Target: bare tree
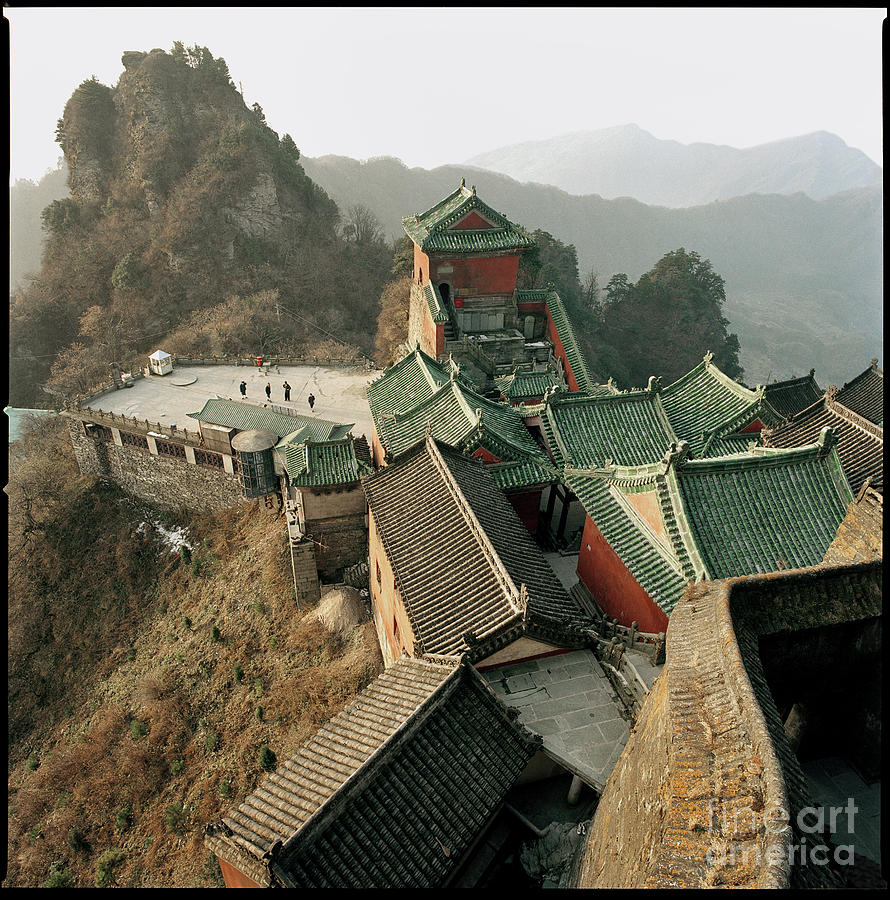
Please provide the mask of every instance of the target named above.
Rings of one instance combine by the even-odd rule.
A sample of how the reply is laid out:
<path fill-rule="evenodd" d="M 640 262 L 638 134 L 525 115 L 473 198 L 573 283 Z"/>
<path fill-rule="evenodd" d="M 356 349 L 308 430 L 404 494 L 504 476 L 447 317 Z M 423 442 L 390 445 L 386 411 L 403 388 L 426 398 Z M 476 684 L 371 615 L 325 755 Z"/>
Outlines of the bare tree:
<path fill-rule="evenodd" d="M 343 234 L 346 239 L 360 245 L 365 245 L 375 243 L 382 243 L 384 239 L 384 231 L 378 219 L 370 209 L 363 205 L 358 204 L 349 206 L 346 213 L 345 221 L 342 227 Z"/>

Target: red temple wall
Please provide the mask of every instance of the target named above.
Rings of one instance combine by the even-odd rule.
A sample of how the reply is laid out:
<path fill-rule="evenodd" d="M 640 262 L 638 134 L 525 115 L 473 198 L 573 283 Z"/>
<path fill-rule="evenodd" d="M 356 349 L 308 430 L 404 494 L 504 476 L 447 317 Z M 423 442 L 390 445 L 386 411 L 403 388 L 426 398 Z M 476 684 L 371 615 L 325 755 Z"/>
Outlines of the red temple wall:
<path fill-rule="evenodd" d="M 547 338 L 554 346 L 554 354 L 563 360 L 569 391 L 579 391 L 579 387 L 576 379 L 566 355 L 548 306 L 547 311 Z"/>
<path fill-rule="evenodd" d="M 510 492 L 505 495 L 526 529 L 532 535 L 536 535 L 538 528 L 539 514 L 542 490 L 538 489 L 533 491 L 526 491 Z"/>
<path fill-rule="evenodd" d="M 260 886 L 224 860 L 217 857 L 222 875 L 227 888 L 259 888 Z"/>
<path fill-rule="evenodd" d="M 519 254 L 470 257 L 460 256 L 436 256 L 428 265 L 432 268 L 431 277 L 436 283 L 448 282 L 451 286 L 452 297 L 462 297 L 492 294 L 512 294 L 516 287 L 518 275 Z M 439 267 L 452 267 L 451 273 L 439 273 Z"/>
<path fill-rule="evenodd" d="M 634 578 L 588 516 L 583 531 L 577 570 L 579 577 L 590 591 L 601 609 L 611 618 L 617 618 L 620 624 L 630 627 L 635 620 L 640 631 L 655 633 L 666 632 L 668 618 Z"/>

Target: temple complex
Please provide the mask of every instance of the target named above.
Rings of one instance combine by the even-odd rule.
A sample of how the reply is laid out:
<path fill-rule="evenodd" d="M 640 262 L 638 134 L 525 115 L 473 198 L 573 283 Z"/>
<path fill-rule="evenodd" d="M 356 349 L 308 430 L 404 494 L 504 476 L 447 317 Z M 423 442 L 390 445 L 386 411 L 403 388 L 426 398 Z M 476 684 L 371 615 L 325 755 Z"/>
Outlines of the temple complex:
<path fill-rule="evenodd" d="M 831 855 L 838 843 L 796 817 L 817 799 L 834 801 L 844 778 L 855 774 L 867 800 L 879 777 L 883 375 L 876 362 L 842 387 L 820 391 L 814 374 L 751 389 L 720 372 L 709 351 L 691 371 L 665 387 L 657 375 L 631 391 L 594 381 L 558 292 L 520 289 L 520 261 L 532 238 L 462 183 L 441 202 L 402 221 L 415 250 L 404 356 L 383 372 L 325 370 L 325 381 L 284 361 L 233 360 L 221 366 L 154 353 L 143 372 L 125 376 L 64 410 L 81 472 L 113 480 L 133 494 L 163 506 L 210 510 L 249 502 L 287 535 L 297 605 L 316 602 L 324 584 L 352 578 L 364 589 L 387 670 L 204 835 L 230 887 L 422 887 L 494 884 L 509 842 L 544 840 L 546 825 L 583 829 L 593 802 L 599 800 L 589 837 L 556 881 L 564 887 L 841 886 L 853 883 L 842 862 L 820 867 L 799 863 L 809 851 Z M 513 804 L 528 795 L 561 818 L 536 825 Z M 776 833 L 766 814 L 785 809 L 793 820 Z M 290 400 L 289 378 L 302 387 L 299 411 Z"/>

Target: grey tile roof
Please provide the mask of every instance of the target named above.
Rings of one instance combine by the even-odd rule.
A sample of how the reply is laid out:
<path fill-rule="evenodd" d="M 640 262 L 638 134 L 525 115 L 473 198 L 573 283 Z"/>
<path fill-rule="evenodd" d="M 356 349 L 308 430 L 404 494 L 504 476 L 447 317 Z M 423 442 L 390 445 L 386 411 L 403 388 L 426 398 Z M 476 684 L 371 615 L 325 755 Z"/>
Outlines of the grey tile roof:
<path fill-rule="evenodd" d="M 873 359 L 867 369 L 842 387 L 837 393 L 837 400 L 848 408 L 872 422 L 881 425 L 883 421 L 883 373 L 877 364 L 877 359 Z"/>
<path fill-rule="evenodd" d="M 218 824 L 205 829 L 205 846 L 263 886 L 378 888 L 444 886 L 453 875 L 541 741 L 516 723 L 471 667 L 455 659 L 438 661 L 402 658 L 380 676 Z"/>
<path fill-rule="evenodd" d="M 772 383 L 765 386 L 765 401 L 777 421 L 782 421 L 794 415 L 819 400 L 823 393 L 816 382 L 814 376 L 814 371 L 812 368 L 807 376 Z"/>
<path fill-rule="evenodd" d="M 494 480 L 487 467 L 428 437 L 373 476 L 363 479 L 363 487 L 421 652 L 443 654 L 473 651 L 475 659 L 506 635 L 553 630 L 569 641 L 571 629 L 589 620 L 566 592 Z"/>
<path fill-rule="evenodd" d="M 764 429 L 763 440 L 767 447 L 788 448 L 813 443 L 824 427 L 831 427 L 838 439 L 837 448 L 845 473 L 853 491 L 857 491 L 869 476 L 875 489 L 883 490 L 883 428 L 849 409 L 837 399 L 841 394 L 834 395 L 834 388 L 830 387 L 827 393 L 814 404 L 773 429 Z"/>

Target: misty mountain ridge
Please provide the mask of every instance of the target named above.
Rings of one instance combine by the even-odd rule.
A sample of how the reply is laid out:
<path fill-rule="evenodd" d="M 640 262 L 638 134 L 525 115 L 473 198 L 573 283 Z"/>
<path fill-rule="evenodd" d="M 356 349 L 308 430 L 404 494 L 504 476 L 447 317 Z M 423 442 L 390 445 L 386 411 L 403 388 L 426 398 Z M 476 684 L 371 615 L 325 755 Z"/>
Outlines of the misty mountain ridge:
<path fill-rule="evenodd" d="M 505 174 L 521 182 L 553 185 L 575 195 L 596 194 L 607 199 L 631 197 L 649 205 L 685 208 L 754 193 L 762 194 L 802 192 L 817 200 L 848 189 L 882 185 L 882 169 L 861 151 L 847 146 L 840 137 L 825 131 L 779 140 L 744 149 L 706 143 L 683 144 L 673 140 L 661 140 L 633 123 L 594 131 L 579 131 L 543 140 L 508 145 L 471 157 L 465 164 Z"/>
<path fill-rule="evenodd" d="M 802 375 L 815 366 L 819 384 L 842 384 L 874 358 L 882 356 L 882 190 L 878 187 L 851 189 L 817 201 L 800 192 L 790 196 L 753 194 L 686 209 L 649 206 L 631 198 L 607 200 L 599 196 L 576 196 L 548 185 L 521 184 L 506 175 L 454 165 L 433 169 L 411 168 L 391 156 L 362 161 L 340 156 L 302 157 L 305 173 L 344 209 L 356 203 L 368 207 L 377 217 L 390 237 L 402 235 L 401 218 L 427 209 L 452 192 L 462 176 L 475 185 L 485 202 L 528 230 L 541 229 L 576 247 L 581 275 L 596 270 L 602 288 L 615 273 L 625 273 L 634 282 L 667 252 L 683 247 L 709 259 L 726 283 L 726 317 L 741 343 L 741 359 L 747 383 L 752 384 Z"/>

